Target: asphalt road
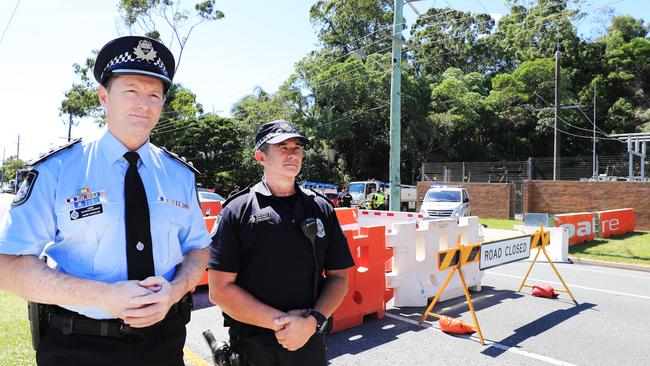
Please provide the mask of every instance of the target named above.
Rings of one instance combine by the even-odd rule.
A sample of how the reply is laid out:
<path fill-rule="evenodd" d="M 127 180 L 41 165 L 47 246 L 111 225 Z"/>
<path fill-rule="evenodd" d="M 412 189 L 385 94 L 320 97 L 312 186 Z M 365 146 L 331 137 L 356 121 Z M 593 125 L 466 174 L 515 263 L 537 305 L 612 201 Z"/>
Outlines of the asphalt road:
<path fill-rule="evenodd" d="M 486 345 L 482 347 L 477 336 L 452 336 L 441 332 L 435 319 L 430 317 L 424 327 L 416 324 L 425 308 L 393 308 L 390 303 L 385 317 L 379 320 L 367 318 L 364 325 L 327 336 L 328 357 L 331 365 L 456 365 L 460 364 L 483 365 L 621 365 L 650 365 L 650 273 L 573 264 L 560 264 L 556 265 L 577 300 L 577 305 L 563 292 L 558 299 L 545 299 L 531 296 L 525 287 L 522 294 L 516 292 L 530 262 L 517 262 L 485 271 L 482 292 L 471 293 Z M 222 317 L 218 308 L 208 303 L 206 289 L 200 289 L 194 298 L 198 306 L 188 327 L 188 338 L 186 344 L 187 364 L 196 366 L 211 365 L 209 350 L 200 334 L 209 327 L 218 339 L 227 339 L 226 329 L 221 326 Z M 457 317 L 471 323 L 472 319 L 463 297 L 441 303 L 436 306 L 435 312 Z M 557 288 L 563 288 L 548 263 L 537 263 L 530 275 L 529 284 L 550 284 Z"/>

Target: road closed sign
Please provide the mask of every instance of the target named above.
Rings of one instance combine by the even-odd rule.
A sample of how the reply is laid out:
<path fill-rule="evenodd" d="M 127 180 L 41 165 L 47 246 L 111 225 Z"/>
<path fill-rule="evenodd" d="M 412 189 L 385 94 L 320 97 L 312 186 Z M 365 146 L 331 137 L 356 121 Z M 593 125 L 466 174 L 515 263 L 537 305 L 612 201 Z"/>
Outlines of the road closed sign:
<path fill-rule="evenodd" d="M 495 241 L 482 243 L 480 249 L 480 262 L 479 266 L 480 270 L 483 270 L 512 262 L 528 258 L 530 254 L 531 236 L 524 236 Z"/>

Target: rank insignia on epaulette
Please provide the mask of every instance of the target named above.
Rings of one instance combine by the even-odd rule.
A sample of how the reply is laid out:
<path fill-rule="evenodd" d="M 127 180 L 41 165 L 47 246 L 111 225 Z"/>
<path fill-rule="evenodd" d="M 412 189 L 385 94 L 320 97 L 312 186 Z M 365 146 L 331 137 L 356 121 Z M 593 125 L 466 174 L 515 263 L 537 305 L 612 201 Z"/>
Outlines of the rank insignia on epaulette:
<path fill-rule="evenodd" d="M 170 151 L 164 147 L 160 147 L 162 151 L 166 153 L 166 154 L 184 165 L 194 172 L 194 173 L 198 175 L 202 175 L 199 170 L 196 169 L 191 162 L 188 162 L 186 158 L 182 157 L 181 157 L 177 154 Z"/>
<path fill-rule="evenodd" d="M 39 163 L 44 161 L 48 158 L 60 152 L 73 146 L 78 143 L 80 143 L 82 139 L 81 138 L 77 138 L 77 139 L 72 140 L 68 143 L 58 147 L 50 149 L 48 152 L 40 154 L 38 158 L 32 160 L 27 163 L 28 166 L 33 166 Z"/>

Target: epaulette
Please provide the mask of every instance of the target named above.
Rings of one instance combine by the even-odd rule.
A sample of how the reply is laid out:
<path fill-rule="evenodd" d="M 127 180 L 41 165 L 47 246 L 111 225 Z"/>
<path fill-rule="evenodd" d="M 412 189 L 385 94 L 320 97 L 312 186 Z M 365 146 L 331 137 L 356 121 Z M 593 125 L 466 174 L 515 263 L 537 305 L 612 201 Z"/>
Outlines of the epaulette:
<path fill-rule="evenodd" d="M 231 192 L 226 200 L 223 204 L 222 207 L 226 207 L 228 204 L 230 202 L 236 198 L 245 194 L 249 192 L 251 187 L 250 185 L 240 190 L 235 192 Z"/>
<path fill-rule="evenodd" d="M 186 158 L 180 156 L 170 151 L 164 147 L 160 147 L 162 151 L 166 153 L 169 156 L 178 161 L 187 167 L 195 173 L 195 174 L 202 175 L 192 164 L 192 163 L 187 161 Z"/>
<path fill-rule="evenodd" d="M 320 192 L 315 190 L 311 188 L 303 188 L 304 191 L 308 191 L 312 192 L 317 196 L 321 197 L 322 198 L 333 208 L 335 208 L 335 207 L 332 201 L 326 196 Z"/>
<path fill-rule="evenodd" d="M 33 166 L 48 159 L 49 157 L 53 156 L 58 153 L 71 147 L 78 143 L 80 143 L 82 139 L 78 138 L 73 140 L 63 145 L 56 148 L 50 149 L 48 152 L 40 154 L 38 158 L 32 160 L 27 163 L 28 166 Z"/>

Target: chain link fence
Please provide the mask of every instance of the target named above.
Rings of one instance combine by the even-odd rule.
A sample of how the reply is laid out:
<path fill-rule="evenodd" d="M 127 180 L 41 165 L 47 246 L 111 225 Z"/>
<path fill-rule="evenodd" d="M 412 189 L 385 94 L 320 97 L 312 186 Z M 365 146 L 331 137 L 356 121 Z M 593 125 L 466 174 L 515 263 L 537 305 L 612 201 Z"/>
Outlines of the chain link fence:
<path fill-rule="evenodd" d="M 553 157 L 532 157 L 522 161 L 474 162 L 423 163 L 421 170 L 421 180 L 427 180 L 445 182 L 478 182 L 499 183 L 520 182 L 527 179 L 540 180 L 553 180 Z M 629 170 L 629 157 L 625 156 L 607 156 L 597 157 L 595 170 L 591 155 L 587 157 L 563 157 L 558 159 L 556 180 L 602 180 L 607 181 L 628 180 Z M 634 180 L 650 181 L 647 176 L 650 171 L 650 162 L 646 161 L 644 165 L 645 176 L 641 178 L 641 159 L 635 157 L 632 165 Z"/>

